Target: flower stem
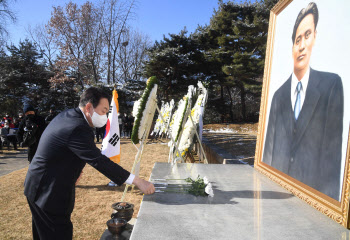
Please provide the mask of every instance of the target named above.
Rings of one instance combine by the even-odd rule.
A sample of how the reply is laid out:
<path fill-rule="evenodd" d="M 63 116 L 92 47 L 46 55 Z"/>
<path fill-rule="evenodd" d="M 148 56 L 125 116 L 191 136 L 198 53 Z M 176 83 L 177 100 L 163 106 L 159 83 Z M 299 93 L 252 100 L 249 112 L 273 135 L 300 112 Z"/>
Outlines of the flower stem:
<path fill-rule="evenodd" d="M 177 191 L 169 189 L 165 189 L 161 191 L 165 192 L 169 192 L 178 193 L 186 194 L 189 192 L 185 191 Z"/>
<path fill-rule="evenodd" d="M 185 179 L 153 179 L 153 181 L 164 181 L 177 180 L 187 180 Z"/>

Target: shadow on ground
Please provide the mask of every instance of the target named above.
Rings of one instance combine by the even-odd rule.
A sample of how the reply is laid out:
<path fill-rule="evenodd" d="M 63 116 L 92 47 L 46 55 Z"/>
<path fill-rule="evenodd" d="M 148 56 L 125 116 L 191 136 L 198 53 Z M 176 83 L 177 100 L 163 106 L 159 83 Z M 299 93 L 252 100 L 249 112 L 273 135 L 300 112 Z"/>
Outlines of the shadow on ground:
<path fill-rule="evenodd" d="M 156 193 L 153 195 L 149 195 L 144 197 L 143 201 L 153 201 L 161 204 L 170 205 L 176 205 L 199 204 L 239 204 L 239 199 L 288 199 L 294 197 L 292 194 L 283 192 L 273 191 L 256 191 L 250 190 L 230 191 L 226 191 L 220 190 L 214 187 L 213 189 L 214 193 L 214 197 L 194 196 L 185 192 L 183 193 L 165 192 L 167 193 Z"/>

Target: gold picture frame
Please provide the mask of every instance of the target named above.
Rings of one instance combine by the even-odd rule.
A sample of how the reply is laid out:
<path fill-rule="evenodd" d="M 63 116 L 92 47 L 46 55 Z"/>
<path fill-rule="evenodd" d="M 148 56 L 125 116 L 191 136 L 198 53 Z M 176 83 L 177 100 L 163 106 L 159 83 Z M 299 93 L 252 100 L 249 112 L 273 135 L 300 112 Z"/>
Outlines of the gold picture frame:
<path fill-rule="evenodd" d="M 274 46 L 276 35 L 276 27 L 278 15 L 288 7 L 294 0 L 280 0 L 273 8 L 270 13 L 268 34 L 264 72 L 264 77 L 262 91 L 258 131 L 254 164 L 256 169 L 308 204 L 329 217 L 346 228 L 350 228 L 349 219 L 349 203 L 350 181 L 350 170 L 349 166 L 350 154 L 350 144 L 349 123 L 343 125 L 343 129 L 347 129 L 348 133 L 347 138 L 347 143 L 343 142 L 346 146 L 345 154 L 343 154 L 342 161 L 345 162 L 343 176 L 341 184 L 340 201 L 332 198 L 301 182 L 282 172 L 263 162 L 263 153 L 265 138 L 264 140 L 267 129 L 267 116 L 269 116 L 268 107 L 269 91 L 270 87 L 271 73 Z"/>

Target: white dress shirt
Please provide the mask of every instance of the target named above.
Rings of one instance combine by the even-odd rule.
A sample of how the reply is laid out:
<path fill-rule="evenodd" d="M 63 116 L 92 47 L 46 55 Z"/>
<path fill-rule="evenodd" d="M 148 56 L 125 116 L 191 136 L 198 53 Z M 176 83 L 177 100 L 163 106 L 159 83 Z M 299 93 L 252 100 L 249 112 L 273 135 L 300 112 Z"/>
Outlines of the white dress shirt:
<path fill-rule="evenodd" d="M 300 81 L 302 85 L 300 92 L 300 101 L 301 99 L 300 109 L 301 111 L 305 98 L 305 96 L 308 84 L 310 72 L 310 67 Z M 294 111 L 295 103 L 297 95 L 297 85 L 299 81 L 293 72 L 292 76 L 291 85 L 291 102 L 293 111 Z"/>
<path fill-rule="evenodd" d="M 135 175 L 130 173 L 129 177 L 128 178 L 125 182 L 127 184 L 132 185 L 133 181 L 135 177 Z M 84 113 L 80 108 L 79 106 L 79 108 L 81 111 L 85 119 L 89 125 L 90 125 Z"/>

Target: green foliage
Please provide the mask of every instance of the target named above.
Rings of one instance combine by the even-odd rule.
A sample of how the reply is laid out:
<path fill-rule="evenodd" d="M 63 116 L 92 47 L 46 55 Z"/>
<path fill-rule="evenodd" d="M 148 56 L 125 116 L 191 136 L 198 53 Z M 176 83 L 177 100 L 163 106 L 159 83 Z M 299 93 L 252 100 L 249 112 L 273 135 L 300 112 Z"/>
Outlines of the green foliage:
<path fill-rule="evenodd" d="M 156 42 L 154 46 L 148 50 L 149 60 L 146 62 L 143 74 L 146 76 L 155 75 L 159 80 L 159 92 L 158 97 L 167 101 L 174 99 L 178 101 L 180 97 L 184 95 L 187 91 L 187 85 L 196 85 L 198 80 L 204 80 L 205 76 L 202 72 L 203 66 L 200 64 L 204 59 L 197 42 L 192 37 L 187 35 L 186 28 L 178 34 L 169 34 L 169 37 L 164 37 L 160 42 Z"/>
<path fill-rule="evenodd" d="M 269 11 L 278 0 L 268 0 L 264 1 L 238 3 L 218 1 L 218 8 L 214 13 L 208 25 L 198 27 L 195 33 L 188 35 L 186 29 L 182 30 L 179 34 L 169 34 L 169 38 L 164 36 L 162 41 L 156 42 L 153 48 L 149 49 L 149 60 L 145 63 L 144 74 L 149 75 L 156 75 L 160 81 L 160 90 L 159 98 L 168 102 L 172 97 L 176 100 L 185 93 L 188 85 L 195 85 L 198 80 L 209 86 L 210 94 L 206 111 L 216 117 L 222 115 L 221 121 L 229 112 L 231 121 L 234 119 L 249 120 L 251 115 L 258 116 L 263 73 L 268 29 Z M 254 98 L 254 101 L 247 101 L 247 97 Z"/>
<path fill-rule="evenodd" d="M 131 139 L 134 144 L 140 143 L 139 142 L 138 133 L 140 125 L 141 120 L 143 115 L 143 112 L 145 108 L 150 94 L 155 84 L 159 83 L 158 82 L 157 78 L 155 76 L 151 76 L 153 77 L 150 77 L 148 81 L 149 81 L 141 98 L 140 103 L 140 104 L 137 115 L 135 119 L 134 125 L 132 131 Z"/>
<path fill-rule="evenodd" d="M 2 103 L 0 109 L 0 113 L 8 112 L 13 116 L 17 116 L 19 110 L 21 110 L 24 102 L 32 103 L 40 111 L 44 111 L 50 109 L 50 101 L 53 99 L 50 93 L 50 86 L 47 81 L 53 74 L 47 70 L 44 62 L 42 62 L 42 53 L 38 51 L 36 47 L 33 43 L 26 39 L 25 41 L 19 43 L 19 46 L 12 45 L 7 47 L 8 53 L 2 51 L 0 54 L 0 100 Z"/>
<path fill-rule="evenodd" d="M 197 179 L 195 180 L 189 177 L 190 178 L 185 179 L 186 182 L 191 183 L 189 190 L 188 188 L 187 191 L 187 192 L 195 196 L 206 196 L 208 195 L 205 191 L 206 184 L 204 182 L 203 178 L 202 178 L 198 175 Z"/>
<path fill-rule="evenodd" d="M 264 67 L 266 45 L 268 29 L 269 9 L 261 2 L 247 3 L 249 2 L 242 3 L 230 2 L 224 3 L 220 2 L 218 10 L 214 13 L 209 25 L 198 30 L 199 32 L 198 38 L 207 54 L 207 58 L 213 65 L 210 76 L 213 76 L 212 85 L 216 84 L 220 86 L 219 92 L 220 100 L 210 103 L 219 108 L 221 104 L 221 113 L 225 114 L 226 105 L 230 104 L 230 111 L 232 111 L 232 105 L 236 102 L 232 95 L 233 95 L 237 88 L 240 92 L 241 115 L 242 119 L 246 119 L 246 95 L 249 93 L 253 94 L 261 92 L 261 84 Z"/>

